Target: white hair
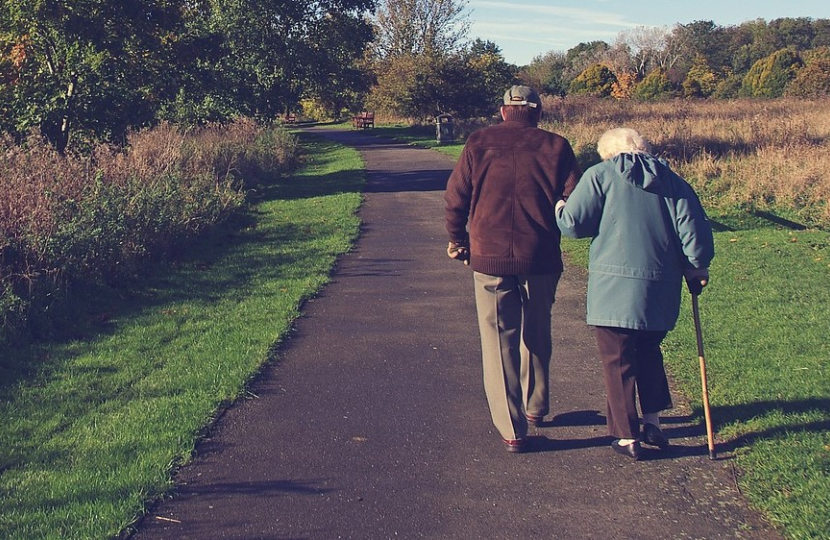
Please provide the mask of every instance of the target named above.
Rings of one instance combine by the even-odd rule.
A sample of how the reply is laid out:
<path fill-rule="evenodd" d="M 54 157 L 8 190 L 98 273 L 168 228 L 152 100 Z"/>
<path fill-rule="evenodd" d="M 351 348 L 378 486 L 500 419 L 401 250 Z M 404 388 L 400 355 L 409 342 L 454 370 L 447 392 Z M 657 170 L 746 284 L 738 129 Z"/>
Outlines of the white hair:
<path fill-rule="evenodd" d="M 606 160 L 614 157 L 622 153 L 651 153 L 651 147 L 648 141 L 634 129 L 628 128 L 615 128 L 607 131 L 599 138 L 597 145 L 597 150 L 602 160 Z"/>

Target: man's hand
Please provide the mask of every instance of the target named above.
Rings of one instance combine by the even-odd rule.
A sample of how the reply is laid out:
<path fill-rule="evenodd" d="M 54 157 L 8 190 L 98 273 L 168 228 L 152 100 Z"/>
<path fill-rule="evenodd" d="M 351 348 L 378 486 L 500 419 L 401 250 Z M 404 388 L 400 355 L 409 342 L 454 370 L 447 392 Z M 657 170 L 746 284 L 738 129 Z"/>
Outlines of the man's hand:
<path fill-rule="evenodd" d="M 709 276 L 708 269 L 694 269 L 685 271 L 684 275 L 687 286 L 691 294 L 696 296 L 701 294 L 703 289 L 709 283 Z"/>
<path fill-rule="evenodd" d="M 458 260 L 463 261 L 465 265 L 469 265 L 469 247 L 464 243 L 457 243 L 450 241 L 447 248 L 447 253 L 450 258 Z"/>

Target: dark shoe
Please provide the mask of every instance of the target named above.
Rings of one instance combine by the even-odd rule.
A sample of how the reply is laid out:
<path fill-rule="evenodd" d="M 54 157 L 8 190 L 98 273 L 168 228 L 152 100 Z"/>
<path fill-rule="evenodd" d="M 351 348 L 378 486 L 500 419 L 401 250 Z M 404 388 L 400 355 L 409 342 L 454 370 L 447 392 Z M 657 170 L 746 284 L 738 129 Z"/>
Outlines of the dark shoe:
<path fill-rule="evenodd" d="M 544 415 L 537 415 L 525 414 L 528 424 L 537 427 L 541 426 L 544 422 Z"/>
<path fill-rule="evenodd" d="M 503 441 L 509 453 L 521 453 L 525 451 L 527 444 L 527 439 L 522 438 L 520 439 L 511 439 L 513 440 L 503 439 Z"/>
<path fill-rule="evenodd" d="M 669 447 L 670 443 L 669 440 L 661 430 L 656 426 L 647 422 L 643 427 L 643 442 L 652 446 L 655 446 L 661 449 L 665 449 Z"/>
<path fill-rule="evenodd" d="M 615 439 L 612 443 L 611 446 L 614 451 L 635 460 L 639 460 L 640 456 L 641 448 L 640 443 L 636 441 L 629 445 L 624 446 L 619 444 L 619 439 Z"/>

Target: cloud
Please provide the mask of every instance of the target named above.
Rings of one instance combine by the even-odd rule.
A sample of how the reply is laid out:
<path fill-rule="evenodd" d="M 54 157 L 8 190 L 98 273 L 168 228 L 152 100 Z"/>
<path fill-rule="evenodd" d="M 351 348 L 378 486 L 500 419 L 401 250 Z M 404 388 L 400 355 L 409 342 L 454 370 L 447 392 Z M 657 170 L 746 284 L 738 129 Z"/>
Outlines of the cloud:
<path fill-rule="evenodd" d="M 590 27 L 596 32 L 597 26 L 607 26 L 620 30 L 633 28 L 644 25 L 627 20 L 625 15 L 611 12 L 525 3 L 511 3 L 494 0 L 471 0 L 469 6 L 475 11 L 475 15 L 482 14 L 475 8 L 482 8 L 485 12 L 485 18 L 496 20 L 503 20 L 507 18 L 523 20 L 525 30 L 528 26 L 527 14 L 542 15 L 532 19 L 533 26 L 545 25 L 545 20 L 558 21 L 561 25 L 565 20 L 570 23 Z"/>
<path fill-rule="evenodd" d="M 486 36 L 486 39 L 499 43 L 508 42 L 530 43 L 548 46 L 552 48 L 561 47 L 570 48 L 574 42 L 592 41 L 599 39 L 610 41 L 617 36 L 618 31 L 610 30 L 603 32 L 588 28 L 581 30 L 556 24 L 536 24 L 530 29 L 526 22 L 491 22 L 481 21 L 473 23 L 471 30 L 471 34 Z"/>

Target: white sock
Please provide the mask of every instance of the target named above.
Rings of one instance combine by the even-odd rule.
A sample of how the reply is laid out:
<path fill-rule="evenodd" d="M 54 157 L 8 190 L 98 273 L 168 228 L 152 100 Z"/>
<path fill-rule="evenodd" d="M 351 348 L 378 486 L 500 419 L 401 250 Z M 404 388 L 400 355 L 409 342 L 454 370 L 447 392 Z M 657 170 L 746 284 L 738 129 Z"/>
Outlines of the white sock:
<path fill-rule="evenodd" d="M 661 427 L 659 416 L 659 413 L 650 413 L 646 414 L 643 414 L 643 424 L 651 424 L 659 428 Z"/>
<path fill-rule="evenodd" d="M 618 444 L 620 446 L 627 446 L 632 444 L 637 440 L 635 439 L 619 439 Z"/>

